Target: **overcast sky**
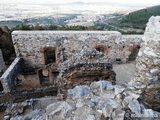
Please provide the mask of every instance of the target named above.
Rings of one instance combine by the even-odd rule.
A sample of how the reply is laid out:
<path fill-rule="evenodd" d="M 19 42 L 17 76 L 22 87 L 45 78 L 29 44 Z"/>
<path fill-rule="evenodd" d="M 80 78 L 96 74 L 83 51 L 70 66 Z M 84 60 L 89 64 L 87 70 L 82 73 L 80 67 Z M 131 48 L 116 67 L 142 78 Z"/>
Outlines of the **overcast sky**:
<path fill-rule="evenodd" d="M 122 3 L 129 4 L 133 4 L 148 5 L 158 5 L 160 4 L 160 0 L 0 0 L 0 3 L 26 3 L 33 4 L 31 3 L 36 4 L 36 3 L 39 4 L 45 4 L 60 3 L 64 3 L 75 2 L 79 1 L 86 2 L 111 2 L 120 3 L 124 4 Z"/>

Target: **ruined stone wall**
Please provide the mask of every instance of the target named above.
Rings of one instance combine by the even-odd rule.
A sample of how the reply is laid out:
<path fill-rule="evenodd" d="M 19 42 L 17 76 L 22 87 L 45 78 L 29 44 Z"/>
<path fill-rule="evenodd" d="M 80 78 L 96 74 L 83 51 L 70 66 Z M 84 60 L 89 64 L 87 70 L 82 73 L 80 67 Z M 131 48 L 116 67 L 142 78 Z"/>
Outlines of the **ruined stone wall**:
<path fill-rule="evenodd" d="M 115 84 L 116 79 L 115 78 L 116 75 L 113 70 L 112 65 L 111 59 L 106 56 L 101 52 L 97 51 L 97 50 L 85 47 L 80 53 L 77 53 L 67 60 L 62 63 L 59 64 L 58 68 L 59 72 L 59 76 L 57 76 L 56 83 L 58 87 L 67 89 L 72 88 L 78 85 L 85 85 L 89 84 L 94 81 L 105 80 L 112 82 L 112 84 Z"/>
<path fill-rule="evenodd" d="M 137 88 L 142 90 L 142 98 L 146 106 L 155 110 L 156 110 L 160 111 L 160 16 L 156 17 L 151 17 L 148 22 L 147 25 L 144 35 L 140 50 L 136 59 L 136 67 L 137 71 L 135 75 L 135 77 L 129 84 Z"/>
<path fill-rule="evenodd" d="M 71 60 L 74 55 L 78 54 L 78 56 L 81 56 L 81 52 L 86 48 L 90 48 L 91 51 L 96 49 L 102 51 L 104 54 L 106 56 L 112 61 L 116 60 L 117 58 L 124 62 L 128 59 L 134 48 L 137 48 L 141 42 L 142 36 L 140 35 L 123 35 L 116 31 L 14 31 L 12 34 L 12 38 L 16 53 L 16 54 L 24 59 L 24 63 L 22 66 L 22 73 L 18 75 L 18 79 L 21 83 L 16 85 L 16 89 L 41 87 L 45 85 L 54 85 L 59 84 L 55 81 L 60 72 L 61 74 L 61 70 L 58 70 L 59 63 L 63 63 L 64 61 Z M 67 71 L 66 76 L 74 73 L 75 74 L 71 77 L 71 81 L 73 81 L 73 78 L 79 79 L 81 81 L 90 82 L 95 80 L 99 80 L 98 76 L 101 74 L 101 79 L 106 79 L 114 83 L 115 81 L 111 76 L 115 76 L 111 69 L 112 69 L 112 65 L 110 68 L 104 68 L 101 66 L 107 66 L 108 62 L 103 63 L 102 59 L 99 57 L 94 60 L 97 62 L 91 63 L 81 61 L 82 63 L 79 72 L 79 78 L 75 70 Z M 48 50 L 55 51 L 55 61 L 50 64 L 46 62 L 47 57 L 46 52 Z M 105 73 L 100 73 L 89 69 L 97 69 L 99 68 Z M 81 68 L 85 68 L 89 72 L 86 71 L 82 72 Z M 75 62 L 76 65 L 80 64 L 79 62 Z M 85 64 L 89 65 L 88 69 Z M 88 61 L 91 59 L 87 57 Z M 109 64 L 113 64 L 110 61 Z M 95 67 L 89 67 L 93 65 Z M 86 74 L 85 78 L 83 74 Z M 109 70 L 109 72 L 106 71 Z M 90 77 L 93 76 L 95 77 Z"/>
<path fill-rule="evenodd" d="M 77 86 L 72 89 L 68 89 L 68 95 L 66 101 L 55 102 L 49 105 L 45 108 L 45 112 L 41 113 L 35 112 L 38 110 L 35 110 L 24 116 L 24 114 L 20 116 L 16 115 L 13 116 L 13 119 L 20 119 L 24 118 L 24 119 L 30 115 L 31 119 L 33 115 L 35 119 L 46 119 L 50 120 L 57 119 L 55 120 L 68 119 L 82 119 L 80 120 L 93 119 L 99 120 L 108 119 L 118 120 L 139 119 L 147 119 L 160 120 L 160 16 L 158 17 L 151 17 L 147 25 L 144 35 L 143 40 L 140 46 L 141 47 L 136 60 L 136 74 L 134 78 L 129 83 L 125 83 L 121 86 L 117 85 L 112 85 L 112 82 L 104 81 L 92 82 L 89 86 L 85 85 L 81 86 Z M 77 56 L 72 56 L 72 58 L 65 61 L 62 65 L 64 65 L 64 68 L 72 68 L 70 63 L 75 63 L 74 61 L 84 60 L 84 62 L 88 60 L 88 57 L 81 55 L 82 54 L 77 54 Z M 23 104 L 13 104 L 10 110 L 16 110 L 18 111 L 14 112 L 19 114 L 19 111 L 15 108 Z M 12 117 L 9 110 L 5 117 L 8 118 Z M 65 69 L 62 68 L 61 70 L 65 73 Z M 67 61 L 73 61 L 68 64 Z M 92 59 L 92 55 L 88 56 Z"/>
<path fill-rule="evenodd" d="M 6 68 L 3 57 L 1 49 L 0 50 L 0 76 L 5 72 Z"/>
<path fill-rule="evenodd" d="M 121 35 L 121 33 L 114 31 L 14 31 L 12 34 L 12 38 L 17 56 L 21 56 L 24 60 L 24 64 L 22 66 L 22 73 L 18 77 L 19 81 L 20 79 L 21 84 L 17 85 L 15 89 L 26 88 L 31 88 L 40 87 L 47 84 L 49 85 L 53 85 L 57 84 L 56 79 L 61 70 L 58 70 L 58 64 L 67 60 L 72 60 L 72 57 L 77 54 L 80 58 L 82 51 L 86 48 L 90 48 L 92 52 L 92 50 L 97 49 L 101 49 L 105 56 L 106 56 L 111 60 L 121 59 L 124 63 L 128 58 L 134 48 L 138 47 L 141 41 L 142 35 Z M 113 74 L 111 68 L 103 68 L 102 66 L 106 64 L 111 64 L 111 62 L 106 62 L 102 63 L 102 59 L 99 57 L 94 60 L 97 62 L 89 61 L 92 63 L 81 61 L 84 67 L 80 67 L 81 69 L 83 68 L 87 69 L 85 64 L 95 67 L 89 67 L 88 72 L 89 73 L 78 70 L 80 75 L 74 75 L 70 78 L 75 78 L 78 80 L 90 82 L 95 80 L 95 79 L 99 80 L 98 74 L 101 74 L 101 79 L 107 78 L 107 80 L 112 81 L 114 84 L 115 80 L 114 79 L 110 79 Z M 52 64 L 46 64 L 46 50 L 51 50 L 55 51 L 55 62 L 52 62 Z M 100 68 L 105 73 L 100 73 L 92 70 L 91 69 L 96 69 Z M 75 73 L 77 71 L 72 69 L 71 71 L 67 71 L 67 75 Z M 74 64 L 80 64 L 79 61 Z M 88 60 L 92 60 L 91 59 L 87 57 Z M 94 75 L 93 79 L 90 77 Z M 87 76 L 84 77 L 83 73 Z M 107 72 L 108 69 L 111 72 Z M 99 64 L 101 61 L 101 66 Z M 97 75 L 93 73 L 97 73 Z"/>
<path fill-rule="evenodd" d="M 141 42 L 142 36 L 140 35 L 121 35 L 121 33 L 114 31 L 14 31 L 12 34 L 12 38 L 17 55 L 22 55 L 25 59 L 31 66 L 40 67 L 44 66 L 45 62 L 45 57 L 44 53 L 46 49 L 51 49 L 56 51 L 56 63 L 63 61 L 66 59 L 70 58 L 73 54 L 78 53 L 86 46 L 94 49 L 97 48 L 102 48 L 104 51 L 105 55 L 107 55 L 114 60 L 117 58 L 119 58 L 123 61 L 125 62 L 129 57 L 133 48 L 138 47 Z"/>
<path fill-rule="evenodd" d="M 5 72 L 0 78 L 0 80 L 3 86 L 4 92 L 7 92 L 5 93 L 10 92 L 15 89 L 14 88 L 15 80 L 16 80 L 18 73 L 19 75 L 20 69 L 21 71 L 20 67 L 21 63 L 20 65 L 21 59 L 22 58 L 16 58 L 13 62 Z"/>

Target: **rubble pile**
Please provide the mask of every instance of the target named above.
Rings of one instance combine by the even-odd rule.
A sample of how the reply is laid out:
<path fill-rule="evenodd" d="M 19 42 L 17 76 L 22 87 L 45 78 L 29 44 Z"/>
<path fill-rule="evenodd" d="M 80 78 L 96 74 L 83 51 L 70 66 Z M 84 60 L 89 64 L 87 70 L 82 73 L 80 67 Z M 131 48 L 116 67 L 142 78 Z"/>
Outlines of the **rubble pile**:
<path fill-rule="evenodd" d="M 126 84 L 122 86 L 116 85 L 112 85 L 112 83 L 107 81 L 100 81 L 96 82 L 92 82 L 90 86 L 84 85 L 80 86 L 76 86 L 76 87 L 72 89 L 68 89 L 68 96 L 66 100 L 64 101 L 53 102 L 53 103 L 48 105 L 46 108 L 42 109 L 36 109 L 25 115 L 17 115 L 12 117 L 11 120 L 22 120 L 27 116 L 32 116 L 33 113 L 35 113 L 34 118 L 36 118 L 36 120 L 101 120 L 110 119 L 117 120 L 132 119 L 139 115 L 143 114 L 144 115 L 151 115 L 148 117 L 155 115 L 155 119 L 160 119 L 159 117 L 160 113 L 157 112 L 150 109 L 145 108 L 138 100 L 139 97 L 141 92 L 136 90 L 134 87 L 131 87 L 127 84 Z M 12 115 L 13 115 L 11 111 L 10 113 Z M 14 110 L 9 110 L 12 111 L 16 111 Z M 11 107 L 9 108 L 13 108 L 15 107 Z"/>

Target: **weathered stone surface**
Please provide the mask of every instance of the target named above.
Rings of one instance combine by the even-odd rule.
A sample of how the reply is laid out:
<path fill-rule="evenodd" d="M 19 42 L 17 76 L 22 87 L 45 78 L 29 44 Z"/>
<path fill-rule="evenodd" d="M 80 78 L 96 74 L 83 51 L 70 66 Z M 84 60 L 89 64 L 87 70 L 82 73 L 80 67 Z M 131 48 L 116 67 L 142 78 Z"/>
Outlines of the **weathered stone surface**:
<path fill-rule="evenodd" d="M 0 78 L 1 81 L 3 86 L 4 92 L 5 93 L 7 93 L 12 91 L 16 88 L 14 86 L 16 79 L 16 78 L 20 71 L 21 70 L 20 63 L 22 59 L 20 58 L 16 58 L 13 62 L 5 72 Z"/>
<path fill-rule="evenodd" d="M 2 52 L 0 48 L 0 76 L 5 72 L 6 68 L 5 64 L 2 53 Z"/>
<path fill-rule="evenodd" d="M 28 120 L 26 119 L 31 120 L 44 120 L 41 115 L 42 115 L 42 111 L 40 110 L 35 110 L 33 111 L 28 114 L 24 116 L 16 116 L 11 118 L 10 120 Z"/>
<path fill-rule="evenodd" d="M 159 98 L 160 94 L 160 86 L 158 85 L 156 86 L 155 85 L 151 86 L 151 87 L 146 89 L 143 93 L 142 96 L 143 94 L 142 100 L 144 105 L 148 107 L 149 108 L 151 108 L 157 111 L 159 111 L 160 109 L 160 105 L 159 107 L 160 101 L 160 96 Z"/>
<path fill-rule="evenodd" d="M 156 75 L 159 74 L 160 70 L 158 69 L 151 69 L 150 72 L 152 75 Z"/>
<path fill-rule="evenodd" d="M 159 97 L 160 97 L 159 87 L 160 73 L 160 46 L 159 48 L 160 43 L 159 39 L 160 35 L 159 36 L 160 22 L 160 16 L 155 16 L 157 17 L 152 16 L 149 20 L 147 24 L 146 30 L 144 34 L 143 41 L 141 44 L 141 47 L 139 51 L 139 54 L 136 60 L 136 67 L 137 71 L 136 76 L 129 84 L 139 89 L 143 89 L 142 97 L 141 98 L 145 106 L 146 106 L 155 110 L 160 110 L 159 101 L 160 101 Z"/>
<path fill-rule="evenodd" d="M 125 88 L 121 86 L 115 85 L 114 87 L 115 93 L 116 95 L 122 93 L 125 89 Z"/>
<path fill-rule="evenodd" d="M 4 120 L 9 120 L 10 116 L 4 116 Z M 17 120 L 18 120 L 18 119 L 17 118 Z"/>
<path fill-rule="evenodd" d="M 90 91 L 90 88 L 87 86 L 77 86 L 73 89 L 69 89 L 68 92 L 68 97 L 73 99 L 80 98 L 80 97 L 88 95 Z"/>
<path fill-rule="evenodd" d="M 46 107 L 47 104 L 43 105 L 38 105 L 43 103 L 41 102 L 46 99 L 47 101 L 47 97 L 45 98 L 40 102 L 35 102 L 35 99 L 32 103 L 37 103 L 37 105 L 31 108 L 40 109 L 42 112 L 39 113 L 35 111 L 35 116 L 33 117 L 41 120 L 42 119 L 54 120 L 52 119 L 61 120 L 65 119 L 68 120 L 73 120 L 71 119 L 80 120 L 94 120 L 111 119 L 115 120 L 122 119 L 125 117 L 126 112 L 126 108 L 131 109 L 129 113 L 141 114 L 141 110 L 146 109 L 140 105 L 138 101 L 132 96 L 126 93 L 131 92 L 135 89 L 126 85 L 122 86 L 114 85 L 113 86 L 111 82 L 105 81 L 97 81 L 99 82 L 94 82 L 89 86 L 85 85 L 81 86 L 77 86 L 73 89 L 69 89 L 68 92 L 67 99 L 64 101 L 55 101 L 51 104 Z M 26 110 L 25 109 L 25 106 L 31 106 L 31 102 L 32 101 L 28 102 L 27 102 L 16 104 L 7 109 L 6 113 L 12 113 L 10 114 L 6 114 L 6 118 L 8 116 L 14 119 L 21 119 L 26 118 L 27 115 L 30 118 L 32 116 L 32 112 L 28 112 L 28 113 L 22 116 L 21 117 L 22 111 Z M 109 94 L 116 97 L 113 98 L 109 98 L 105 96 L 105 95 Z M 19 109 L 22 108 L 18 106 L 22 106 L 23 109 Z M 117 97 L 117 96 L 121 96 L 122 97 Z M 138 91 L 137 94 L 138 96 Z"/>
<path fill-rule="evenodd" d="M 105 117 L 108 118 L 106 117 L 111 117 L 111 115 L 113 111 L 113 109 L 117 108 L 118 106 L 118 104 L 113 100 L 110 99 L 108 100 L 107 101 L 103 106 L 102 111 Z"/>
<path fill-rule="evenodd" d="M 93 81 L 97 81 L 99 80 L 106 79 L 107 81 L 111 81 L 114 85 L 115 83 L 115 74 L 112 68 L 112 64 L 109 58 L 102 53 L 94 49 L 95 50 L 93 50 L 89 48 L 86 48 L 81 51 L 81 52 L 74 55 L 69 59 L 62 63 L 60 63 L 58 68 L 60 72 L 59 76 L 57 78 L 57 85 L 61 80 L 61 86 L 65 86 L 64 85 L 68 88 L 71 88 L 77 85 L 85 84 L 89 84 Z"/>
<path fill-rule="evenodd" d="M 115 120 L 124 120 L 124 117 L 125 111 L 116 109 L 116 111 L 115 109 L 112 113 L 112 119 Z"/>
<path fill-rule="evenodd" d="M 90 48 L 103 48 L 104 50 L 104 54 L 109 56 L 112 60 L 116 60 L 116 58 L 120 58 L 122 62 L 125 62 L 129 57 L 134 47 L 140 44 L 142 40 L 142 35 L 120 35 L 122 34 L 116 31 L 14 31 L 12 34 L 12 39 L 14 44 L 15 42 L 18 46 L 15 45 L 15 50 L 18 56 L 19 52 L 20 52 L 23 57 L 33 66 L 41 67 L 44 63 L 44 51 L 40 51 L 44 48 L 55 48 L 57 54 L 56 55 L 58 62 L 63 61 L 64 55 L 67 59 L 74 55 L 72 54 L 78 53 L 85 47 L 83 46 L 87 46 Z"/>
<path fill-rule="evenodd" d="M 136 100 L 132 100 L 131 102 L 130 100 L 128 107 L 137 115 L 141 114 L 141 110 L 139 102 Z"/>
<path fill-rule="evenodd" d="M 121 33 L 114 31 L 31 31 L 33 32 L 25 31 L 14 31 L 12 34 L 12 39 L 15 46 L 15 51 L 18 57 L 22 57 L 24 59 L 24 63 L 25 64 L 21 65 L 22 69 L 21 74 L 25 76 L 25 81 L 21 82 L 18 86 L 19 90 L 20 88 L 37 87 L 44 86 L 43 80 L 47 83 L 44 85 L 53 85 L 61 87 L 66 85 L 66 88 L 72 88 L 77 85 L 86 84 L 90 84 L 92 81 L 105 80 L 111 81 L 115 85 L 115 75 L 112 69 L 111 61 L 120 63 L 125 62 L 128 60 L 134 48 L 138 48 L 142 40 L 142 35 L 121 35 Z M 57 67 L 60 63 L 64 64 L 65 60 L 71 63 L 66 67 L 70 69 L 57 70 Z M 48 63 L 49 58 L 47 52 L 48 50 L 52 50 L 52 54 L 55 54 L 51 57 L 54 58 L 53 63 Z M 62 75 L 64 81 L 59 81 L 61 80 L 55 81 L 59 73 L 61 79 Z M 87 48 L 93 49 L 92 50 L 85 52 Z M 8 84 L 3 83 L 4 88 Z M 29 77 L 26 75 L 34 75 Z M 13 85 L 10 89 L 14 89 Z M 99 53 L 96 51 L 101 51 Z M 110 95 L 112 99 L 113 96 Z M 15 82 L 14 80 L 11 82 Z"/>
<path fill-rule="evenodd" d="M 16 105 L 16 103 L 12 105 L 12 106 L 7 108 L 5 112 L 5 116 L 11 115 L 10 116 L 10 117 L 15 116 L 19 114 L 22 114 L 24 110 L 24 107 L 30 106 L 30 102 L 26 103 L 28 102 L 24 102 L 20 104 L 17 103 Z"/>
<path fill-rule="evenodd" d="M 69 119 L 72 120 L 70 119 L 76 120 L 101 120 L 101 115 L 103 115 L 90 108 L 86 106 L 84 107 L 77 108 L 73 115 L 74 116 Z"/>
<path fill-rule="evenodd" d="M 75 109 L 72 105 L 66 102 L 56 102 L 58 103 L 49 104 L 51 105 L 47 106 L 45 116 L 44 118 L 49 118 L 49 120 L 53 119 L 60 120 L 66 119 L 68 114 Z"/>
<path fill-rule="evenodd" d="M 58 101 L 57 100 L 55 97 L 46 97 L 42 98 L 30 99 L 23 102 L 17 103 L 9 104 L 6 110 L 5 111 L 5 117 L 9 116 L 9 120 L 11 118 L 14 120 L 18 119 L 23 120 L 28 118 L 29 119 L 33 118 L 35 119 L 42 120 L 39 118 L 42 118 L 42 114 L 44 110 L 48 105 L 53 103 Z M 25 116 L 24 114 L 25 112 Z"/>
<path fill-rule="evenodd" d="M 127 94 L 135 99 L 138 99 L 140 95 L 141 94 L 137 94 L 132 91 L 126 91 Z"/>
<path fill-rule="evenodd" d="M 108 118 L 106 117 L 111 117 L 111 116 L 113 110 L 113 108 L 110 104 L 106 104 L 108 105 L 104 105 L 106 106 L 102 108 L 102 111 L 105 117 Z"/>
<path fill-rule="evenodd" d="M 133 97 L 132 96 L 129 96 L 125 97 L 122 103 L 123 105 L 123 107 L 128 106 L 128 104 L 132 101 Z"/>
<path fill-rule="evenodd" d="M 128 84 L 127 83 L 122 86 L 114 85 L 110 82 L 106 81 L 107 78 L 102 81 L 97 82 L 93 82 L 90 86 L 77 86 L 74 88 L 68 90 L 68 96 L 66 101 L 55 102 L 46 108 L 46 113 L 42 113 L 42 115 L 34 115 L 40 118 L 52 117 L 51 119 L 64 120 L 62 119 L 70 120 L 74 119 L 79 120 L 89 120 L 93 119 L 97 120 L 106 119 L 131 119 L 131 114 L 136 114 L 137 116 L 142 114 L 147 115 L 147 114 L 152 115 L 155 113 L 160 114 L 144 107 L 152 108 L 158 111 L 160 110 L 159 104 L 160 98 L 160 94 L 159 80 L 160 76 L 159 69 L 160 71 L 159 64 L 160 54 L 159 45 L 160 45 L 159 41 L 160 35 L 159 36 L 160 17 L 151 17 L 147 26 L 146 31 L 144 35 L 143 41 L 141 45 L 140 52 L 136 60 L 136 64 L 137 72 L 134 79 Z M 67 74 L 64 73 L 70 73 L 66 78 L 65 82 L 69 79 L 78 76 L 74 70 L 81 71 L 83 72 L 79 75 L 85 74 L 89 75 L 88 70 L 92 71 L 96 68 L 101 68 L 104 64 L 100 64 L 99 60 L 102 60 L 103 63 L 106 63 L 110 59 L 104 59 L 103 52 L 92 52 L 92 54 L 88 54 L 93 50 L 86 51 L 86 44 L 83 47 L 85 51 L 80 52 L 82 47 L 82 42 L 88 42 L 89 44 L 96 45 L 93 41 L 89 39 L 91 35 L 94 38 L 95 42 L 97 38 L 105 43 L 106 36 L 102 38 L 98 35 L 92 31 L 88 36 L 85 31 L 82 35 L 80 33 L 77 41 L 71 42 L 66 36 L 66 31 L 63 39 L 55 35 L 54 37 L 60 39 L 54 43 L 50 43 L 55 45 L 59 44 L 63 46 L 63 40 L 68 46 L 73 45 L 72 53 L 79 51 L 75 56 L 70 52 L 66 58 L 71 58 L 65 61 L 64 63 L 62 59 L 60 66 L 64 64 L 64 68 L 62 68 L 59 77 L 63 77 Z M 15 106 L 11 106 L 12 110 L 13 110 L 11 116 L 8 114 L 6 114 L 6 118 L 9 116 L 14 118 L 17 113 L 20 114 L 23 112 L 23 107 L 18 108 L 19 104 L 15 104 Z M 126 41 L 125 37 L 128 37 L 124 35 L 122 40 L 117 39 L 116 38 L 114 42 L 118 45 L 128 44 L 133 45 Z M 71 47 L 64 47 L 66 48 L 63 52 L 70 51 Z M 108 56 L 115 50 L 113 49 L 107 51 Z M 14 39 L 19 39 L 15 32 L 13 35 Z M 30 38 L 31 32 L 28 36 L 26 33 L 26 37 L 32 41 Z M 115 38 L 119 35 L 115 33 L 115 36 L 108 36 Z M 99 64 L 95 68 L 94 64 L 94 62 Z M 41 41 L 42 35 L 37 35 L 40 37 L 39 41 Z M 61 84 L 65 85 L 66 83 L 58 82 Z M 138 101 L 142 101 L 143 105 L 138 102 Z M 113 46 L 111 41 L 111 46 L 116 48 L 116 46 Z M 70 38 L 72 36 L 70 32 L 69 34 Z M 125 52 L 126 55 L 130 53 Z M 60 31 L 58 34 L 62 34 Z M 138 44 L 138 38 L 136 42 Z M 41 44 L 44 42 L 38 42 Z M 85 65 L 80 63 L 86 63 Z M 72 69 L 76 67 L 78 69 Z M 91 75 L 94 76 L 93 72 Z M 99 58 L 98 60 L 94 58 Z M 26 106 L 27 104 L 22 105 Z M 45 32 L 42 34 L 46 34 Z M 20 35 L 24 33 L 20 33 Z M 113 59 L 114 57 L 110 58 Z M 49 43 L 46 44 L 49 45 Z M 105 66 L 110 67 L 111 66 Z M 13 109 L 16 108 L 16 110 Z"/>

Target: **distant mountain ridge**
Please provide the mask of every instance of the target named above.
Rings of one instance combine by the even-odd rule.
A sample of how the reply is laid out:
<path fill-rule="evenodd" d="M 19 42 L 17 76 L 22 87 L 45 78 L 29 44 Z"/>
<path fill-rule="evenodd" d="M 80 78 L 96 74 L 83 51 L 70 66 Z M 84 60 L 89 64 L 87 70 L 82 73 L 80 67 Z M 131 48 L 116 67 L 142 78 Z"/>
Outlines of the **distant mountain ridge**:
<path fill-rule="evenodd" d="M 59 14 L 106 14 L 119 13 L 123 13 L 123 14 L 140 9 L 143 7 L 138 7 L 134 6 L 134 7 L 123 5 L 114 4 L 102 2 L 98 2 L 94 3 L 90 2 L 74 2 L 76 3 L 72 3 L 54 4 L 47 5 L 43 4 L 36 4 L 30 5 L 32 4 L 0 4 L 0 21 L 11 21 L 16 20 L 20 21 L 25 19 L 52 16 Z"/>

